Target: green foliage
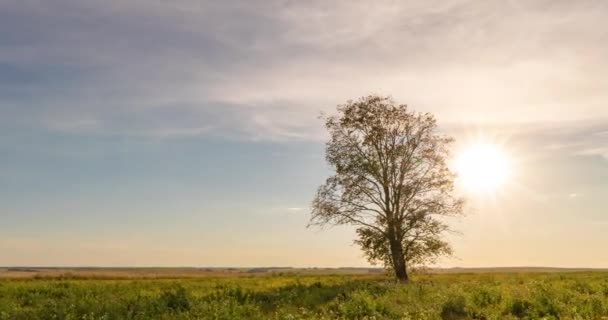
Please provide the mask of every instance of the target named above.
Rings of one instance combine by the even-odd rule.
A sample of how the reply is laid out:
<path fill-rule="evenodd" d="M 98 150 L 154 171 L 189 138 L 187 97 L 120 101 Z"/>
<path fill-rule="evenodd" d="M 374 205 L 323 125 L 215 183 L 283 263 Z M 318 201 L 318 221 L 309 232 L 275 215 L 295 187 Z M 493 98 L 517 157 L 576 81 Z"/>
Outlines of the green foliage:
<path fill-rule="evenodd" d="M 460 295 L 450 296 L 446 302 L 442 305 L 441 314 L 441 319 L 447 320 L 466 319 L 468 314 L 466 310 L 466 304 L 464 296 Z"/>
<path fill-rule="evenodd" d="M 481 287 L 476 290 L 474 290 L 471 294 L 472 303 L 476 306 L 481 308 L 485 308 L 497 305 L 501 302 L 502 296 L 499 290 Z"/>
<path fill-rule="evenodd" d="M 188 279 L 106 280 L 59 279 L 0 280 L 0 320 L 31 319 L 231 319 L 460 319 L 608 319 L 608 273 L 531 273 L 526 274 L 416 274 L 409 284 L 399 284 L 386 277 L 375 275 L 285 275 Z"/>
<path fill-rule="evenodd" d="M 512 315 L 518 318 L 524 318 L 530 316 L 533 307 L 532 303 L 526 300 L 516 298 L 511 301 L 510 302 L 507 307 L 507 313 Z"/>
<path fill-rule="evenodd" d="M 188 294 L 185 288 L 180 285 L 179 284 L 176 288 L 162 292 L 159 298 L 159 302 L 162 306 L 167 308 L 175 312 L 190 310 L 190 303 L 189 299 Z"/>

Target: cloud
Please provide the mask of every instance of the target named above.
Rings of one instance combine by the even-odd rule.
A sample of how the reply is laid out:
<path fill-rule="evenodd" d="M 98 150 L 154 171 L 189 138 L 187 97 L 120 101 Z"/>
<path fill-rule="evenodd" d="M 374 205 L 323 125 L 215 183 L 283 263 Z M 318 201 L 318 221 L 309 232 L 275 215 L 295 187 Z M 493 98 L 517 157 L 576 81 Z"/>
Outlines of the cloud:
<path fill-rule="evenodd" d="M 608 160 L 608 147 L 596 147 L 594 148 L 590 148 L 581 150 L 576 153 L 580 155 L 591 156 L 600 156 L 607 160 Z"/>
<path fill-rule="evenodd" d="M 603 58 L 608 54 L 605 13 L 608 3 L 597 1 L 512 2 L 451 0 L 438 3 L 424 1 L 356 3 L 350 1 L 314 2 L 256 1 L 247 2 L 155 1 L 23 1 L 13 0 L 0 3 L 0 30 L 8 30 L 0 43 L 0 122 L 13 126 L 36 127 L 73 133 L 113 134 L 171 138 L 199 136 L 219 136 L 233 139 L 278 141 L 298 139 L 317 139 L 322 135 L 317 115 L 348 99 L 371 93 L 388 93 L 419 110 L 435 112 L 445 122 L 486 121 L 524 122 L 608 118 L 608 86 L 603 78 L 608 70 Z"/>
<path fill-rule="evenodd" d="M 534 145 L 536 150 L 555 155 L 575 157 L 595 157 L 599 156 L 608 160 L 608 136 L 604 134 L 608 125 L 608 121 L 602 120 L 597 121 L 589 121 L 567 122 L 548 124 L 539 124 L 511 129 L 518 135 L 524 137 L 530 144 Z"/>

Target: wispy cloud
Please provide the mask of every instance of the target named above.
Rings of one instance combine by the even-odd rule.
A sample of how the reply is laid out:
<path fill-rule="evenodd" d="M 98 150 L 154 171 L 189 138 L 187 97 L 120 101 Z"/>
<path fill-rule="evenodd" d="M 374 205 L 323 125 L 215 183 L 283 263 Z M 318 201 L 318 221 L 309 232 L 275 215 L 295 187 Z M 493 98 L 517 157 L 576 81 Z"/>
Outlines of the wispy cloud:
<path fill-rule="evenodd" d="M 603 58 L 608 54 L 605 16 L 608 3 L 600 1 L 509 2 L 452 0 L 436 3 L 426 1 L 357 3 L 351 1 L 313 2 L 254 1 L 250 2 L 152 1 L 16 1 L 0 3 L 0 30 L 5 30 L 0 48 L 0 121 L 24 127 L 37 126 L 53 130 L 162 137 L 211 135 L 248 140 L 318 139 L 321 134 L 317 118 L 319 110 L 328 110 L 347 99 L 374 92 L 388 93 L 420 110 L 435 112 L 445 122 L 480 121 L 560 121 L 589 118 L 608 118 L 608 85 L 603 79 L 608 70 Z"/>
<path fill-rule="evenodd" d="M 603 134 L 608 126 L 608 121 L 583 121 L 581 122 L 573 122 L 555 123 L 551 125 L 540 126 L 535 129 L 521 131 L 533 144 L 545 144 L 541 149 L 547 152 L 556 153 L 568 156 L 590 156 L 594 157 L 599 156 L 608 159 L 608 135 Z"/>
<path fill-rule="evenodd" d="M 607 160 L 608 160 L 608 147 L 595 147 L 591 148 L 585 149 L 579 151 L 577 154 L 581 155 L 594 156 L 600 156 Z"/>

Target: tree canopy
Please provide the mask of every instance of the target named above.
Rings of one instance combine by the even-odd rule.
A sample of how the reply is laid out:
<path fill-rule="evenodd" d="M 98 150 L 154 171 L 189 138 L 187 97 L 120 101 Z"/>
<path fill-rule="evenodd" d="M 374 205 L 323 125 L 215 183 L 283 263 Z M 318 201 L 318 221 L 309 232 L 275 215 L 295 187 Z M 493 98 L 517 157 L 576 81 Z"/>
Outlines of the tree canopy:
<path fill-rule="evenodd" d="M 325 117 L 325 125 L 331 137 L 326 145 L 326 159 L 334 172 L 318 190 L 312 205 L 311 225 L 334 225 L 345 224 L 357 226 L 358 239 L 354 242 L 360 245 L 370 262 L 383 264 L 394 271 L 396 277 L 403 281 L 408 280 L 408 266 L 419 265 L 435 261 L 437 257 L 451 254 L 452 250 L 448 242 L 442 238 L 449 227 L 442 217 L 462 214 L 462 200 L 454 195 L 454 174 L 448 169 L 449 146 L 454 139 L 437 133 L 437 122 L 432 114 L 411 112 L 406 105 L 396 103 L 389 97 L 372 95 L 338 106 L 338 115 Z"/>

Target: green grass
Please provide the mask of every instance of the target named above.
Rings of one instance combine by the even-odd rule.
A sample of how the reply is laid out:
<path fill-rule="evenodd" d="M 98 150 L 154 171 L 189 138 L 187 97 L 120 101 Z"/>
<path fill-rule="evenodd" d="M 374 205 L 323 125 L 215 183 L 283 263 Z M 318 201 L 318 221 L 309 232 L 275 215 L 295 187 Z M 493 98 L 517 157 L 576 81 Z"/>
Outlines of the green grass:
<path fill-rule="evenodd" d="M 177 279 L 131 279 L 127 280 L 73 279 L 12 279 L 0 280 L 0 319 L 608 319 L 608 273 L 590 272 L 585 273 L 509 273 L 416 275 L 409 284 L 401 285 L 381 276 L 365 275 L 286 275 Z"/>

